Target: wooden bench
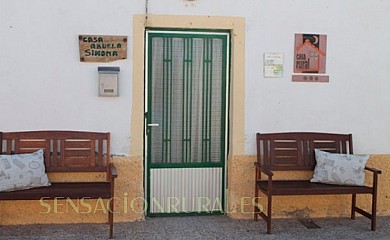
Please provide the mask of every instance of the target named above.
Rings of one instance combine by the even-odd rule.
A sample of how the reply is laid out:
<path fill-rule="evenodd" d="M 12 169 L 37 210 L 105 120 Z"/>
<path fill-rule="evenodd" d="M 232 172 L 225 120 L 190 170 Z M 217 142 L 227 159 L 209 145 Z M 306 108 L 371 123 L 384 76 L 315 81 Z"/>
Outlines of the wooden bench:
<path fill-rule="evenodd" d="M 0 192 L 0 200 L 32 200 L 61 198 L 70 199 L 81 199 L 86 198 L 99 199 L 110 199 L 108 212 L 109 234 L 109 238 L 113 237 L 114 188 L 114 180 L 117 176 L 117 170 L 110 161 L 110 133 L 87 132 L 65 131 L 30 131 L 28 132 L 8 132 L 0 133 L 0 153 L 9 155 L 10 154 L 31 153 L 40 149 L 44 149 L 44 161 L 47 173 L 105 172 L 106 176 L 106 181 L 94 182 L 51 182 L 51 186 L 8 192 Z"/>
<path fill-rule="evenodd" d="M 313 171 L 316 163 L 314 153 L 314 148 L 333 153 L 353 154 L 352 138 L 351 134 L 308 133 L 296 132 L 289 133 L 275 133 L 263 134 L 257 133 L 257 162 L 255 162 L 256 172 L 255 197 L 258 198 L 260 190 L 267 198 L 267 213 L 262 212 L 259 208 L 255 206 L 254 211 L 254 220 L 257 221 L 259 216 L 263 218 L 267 224 L 267 233 L 271 234 L 272 218 L 272 202 L 273 196 L 294 195 L 323 195 L 346 194 L 352 194 L 352 199 L 351 218 L 354 219 L 356 211 L 371 220 L 371 230 L 375 232 L 376 224 L 377 194 L 378 175 L 382 171 L 368 167 L 364 168 L 373 173 L 373 179 L 372 186 L 346 186 L 317 183 L 313 183 L 308 180 L 273 180 L 274 171 Z M 371 194 L 372 198 L 372 204 L 371 213 L 367 212 L 356 206 L 356 194 Z M 262 180 L 262 173 L 267 177 Z"/>

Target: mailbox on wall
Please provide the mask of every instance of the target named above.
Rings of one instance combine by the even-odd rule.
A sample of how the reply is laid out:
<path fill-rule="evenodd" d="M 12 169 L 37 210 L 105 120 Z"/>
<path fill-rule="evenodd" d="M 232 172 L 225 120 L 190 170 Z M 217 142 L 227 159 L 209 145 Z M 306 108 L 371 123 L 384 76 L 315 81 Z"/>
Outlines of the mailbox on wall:
<path fill-rule="evenodd" d="M 119 96 L 118 87 L 119 76 L 120 68 L 118 67 L 98 67 L 99 79 L 99 96 L 107 97 L 114 96 Z"/>

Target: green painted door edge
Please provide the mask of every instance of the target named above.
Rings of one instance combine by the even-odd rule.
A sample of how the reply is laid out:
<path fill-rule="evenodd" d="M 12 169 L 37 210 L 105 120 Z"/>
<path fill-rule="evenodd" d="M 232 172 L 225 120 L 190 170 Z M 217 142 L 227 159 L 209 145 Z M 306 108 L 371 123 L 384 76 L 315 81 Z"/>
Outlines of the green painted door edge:
<path fill-rule="evenodd" d="M 147 207 L 146 216 L 162 216 L 185 215 L 221 214 L 224 214 L 225 200 L 225 164 L 227 155 L 226 153 L 228 142 L 226 142 L 227 134 L 226 129 L 229 129 L 226 124 L 228 124 L 228 120 L 226 116 L 230 113 L 225 110 L 229 111 L 226 105 L 229 105 L 229 90 L 225 88 L 230 88 L 228 83 L 227 74 L 230 70 L 231 54 L 227 60 L 227 49 L 230 44 L 230 31 L 226 30 L 218 31 L 209 30 L 205 31 L 199 30 L 199 33 L 193 29 L 180 29 L 181 33 L 164 33 L 164 31 L 175 31 L 178 29 L 148 29 L 145 31 L 152 30 L 154 31 L 152 33 L 144 34 L 148 41 L 145 51 L 148 57 L 147 63 L 148 65 L 146 70 L 148 74 L 148 79 L 145 80 L 148 82 L 148 89 L 144 90 L 148 93 L 147 101 L 148 107 L 147 106 L 148 111 L 146 114 L 146 123 L 150 125 L 152 117 L 152 68 L 152 38 L 157 37 L 174 38 L 172 37 L 191 39 L 195 37 L 201 37 L 205 39 L 221 39 L 223 44 L 222 51 L 222 85 L 223 83 L 221 97 L 222 97 L 221 116 L 221 161 L 217 163 L 216 162 L 196 163 L 185 162 L 180 164 L 174 163 L 164 163 L 160 164 L 156 163 L 151 163 L 151 137 L 147 137 L 147 177 L 147 203 L 150 203 L 150 179 L 151 169 L 166 168 L 207 168 L 222 167 L 222 211 L 181 213 L 151 213 L 149 205 Z M 146 132 L 150 135 L 153 130 L 149 128 Z M 226 35 L 211 34 L 214 33 L 225 33 Z M 202 32 L 206 32 L 209 34 L 202 34 Z M 188 33 L 182 33 L 183 31 Z"/>

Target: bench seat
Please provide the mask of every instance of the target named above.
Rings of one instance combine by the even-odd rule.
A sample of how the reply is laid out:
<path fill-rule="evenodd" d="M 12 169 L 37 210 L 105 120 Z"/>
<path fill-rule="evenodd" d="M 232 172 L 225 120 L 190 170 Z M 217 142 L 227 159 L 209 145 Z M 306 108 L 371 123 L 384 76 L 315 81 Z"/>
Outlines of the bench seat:
<path fill-rule="evenodd" d="M 89 198 L 96 199 L 98 198 L 107 199 L 111 198 L 111 186 L 110 182 L 73 182 L 71 183 L 68 182 L 64 183 L 51 183 L 51 186 L 23 190 L 19 191 L 7 192 L 0 192 L 0 200 L 38 200 L 42 198 L 48 199 L 61 198 L 79 199 L 84 198 Z"/>
<path fill-rule="evenodd" d="M 363 187 L 353 186 L 331 185 L 332 184 L 315 183 L 305 180 L 285 180 L 287 181 L 279 180 L 272 180 L 272 195 L 327 195 L 348 194 L 352 194 L 357 193 L 362 194 L 366 193 L 368 194 L 373 192 L 372 188 L 364 186 Z M 258 189 L 262 192 L 266 194 L 268 193 L 268 181 L 257 181 Z"/>

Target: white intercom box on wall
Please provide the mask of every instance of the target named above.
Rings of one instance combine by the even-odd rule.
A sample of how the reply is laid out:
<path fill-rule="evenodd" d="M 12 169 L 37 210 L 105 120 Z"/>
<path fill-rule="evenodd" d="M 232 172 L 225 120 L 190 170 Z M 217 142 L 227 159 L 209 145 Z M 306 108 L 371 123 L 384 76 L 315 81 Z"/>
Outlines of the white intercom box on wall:
<path fill-rule="evenodd" d="M 107 97 L 114 96 L 119 96 L 118 86 L 119 78 L 119 74 L 120 68 L 118 67 L 98 67 L 99 77 L 99 96 Z"/>

